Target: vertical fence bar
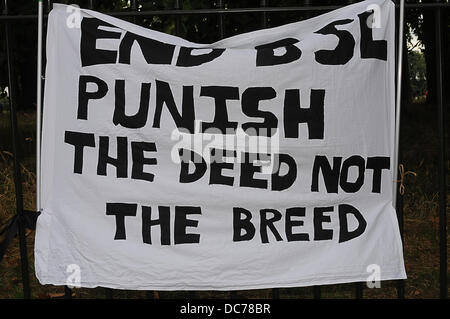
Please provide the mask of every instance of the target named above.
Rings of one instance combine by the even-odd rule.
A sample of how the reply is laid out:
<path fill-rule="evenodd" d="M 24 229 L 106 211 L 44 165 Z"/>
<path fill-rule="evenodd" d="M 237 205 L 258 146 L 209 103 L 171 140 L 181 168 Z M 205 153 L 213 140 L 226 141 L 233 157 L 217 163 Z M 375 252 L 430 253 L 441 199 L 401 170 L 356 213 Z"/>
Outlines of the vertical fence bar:
<path fill-rule="evenodd" d="M 64 286 L 64 299 L 72 299 L 72 289 L 67 286 Z"/>
<path fill-rule="evenodd" d="M 396 209 L 398 222 L 402 241 L 403 242 L 404 227 L 403 208 L 403 196 L 401 195 L 397 197 L 397 205 Z M 405 281 L 403 280 L 398 280 L 397 283 L 397 298 L 400 299 L 404 299 L 405 287 Z M 401 159 L 402 153 L 400 149 L 399 154 L 399 159 Z M 397 191 L 398 193 L 398 189 L 397 187 Z"/>
<path fill-rule="evenodd" d="M 38 23 L 37 46 L 37 89 L 36 112 L 36 211 L 41 211 L 41 121 L 42 99 L 42 35 L 43 13 L 43 0 L 38 0 Z"/>
<path fill-rule="evenodd" d="M 131 3 L 131 7 L 132 11 L 136 12 L 137 10 L 138 12 L 138 7 L 137 0 L 132 0 Z M 136 24 L 136 15 L 133 15 L 133 23 Z"/>
<path fill-rule="evenodd" d="M 64 294 L 64 299 L 72 299 L 72 289 L 67 286 L 65 286 L 64 288 L 65 296 Z M 94 5 L 93 0 L 89 0 L 89 9 L 93 9 L 94 7 Z"/>
<path fill-rule="evenodd" d="M 113 289 L 109 288 L 105 288 L 105 298 L 108 299 L 113 299 Z M 72 294 L 71 289 L 66 286 L 65 289 L 65 293 L 66 299 L 70 299 L 72 298 Z M 90 10 L 94 10 L 95 4 L 94 0 L 89 0 L 89 8 Z M 133 7 L 135 4 L 135 0 L 133 0 L 132 3 Z"/>
<path fill-rule="evenodd" d="M 21 262 L 21 268 L 24 299 L 31 299 L 31 293 L 29 281 L 29 269 L 25 231 L 23 211 L 22 177 L 20 168 L 18 136 L 17 116 L 16 93 L 16 78 L 14 61 L 12 60 L 13 56 L 13 52 L 11 40 L 11 36 L 9 26 L 9 21 L 5 21 L 5 33 L 6 49 L 8 69 L 9 91 L 10 117 L 12 137 L 13 159 L 15 194 L 16 213 L 18 217 L 18 229 L 20 250 Z M 4 0 L 4 15 L 8 15 L 8 0 Z"/>
<path fill-rule="evenodd" d="M 180 15 L 177 14 L 175 17 L 175 35 L 180 36 L 181 26 L 181 19 Z M 181 5 L 180 0 L 175 0 L 174 5 L 174 9 L 176 10 L 180 10 L 182 9 Z"/>
<path fill-rule="evenodd" d="M 267 28 L 267 12 L 265 11 L 262 12 L 261 21 L 261 26 L 263 29 Z M 260 7 L 264 8 L 267 7 L 267 0 L 260 0 Z"/>
<path fill-rule="evenodd" d="M 219 35 L 220 39 L 223 39 L 224 37 L 224 33 L 223 18 L 223 14 L 219 13 L 218 21 L 219 25 Z M 236 291 L 233 290 L 229 292 L 230 299 L 237 299 L 237 295 Z M 217 2 L 217 6 L 219 9 L 223 9 L 224 5 L 223 4 L 223 0 L 218 0 Z"/>
<path fill-rule="evenodd" d="M 398 179 L 399 157 L 400 126 L 401 110 L 401 98 L 402 78 L 403 56 L 404 20 L 405 2 L 404 0 L 400 0 L 397 45 L 397 73 L 396 96 L 395 134 L 394 154 L 393 167 L 394 171 L 393 186 L 393 205 L 396 209 L 397 217 L 399 225 L 399 231 L 402 238 L 403 238 L 403 202 L 402 198 L 398 203 L 397 198 L 399 190 Z M 399 299 L 404 298 L 404 281 L 400 280 L 397 284 L 397 295 Z"/>
<path fill-rule="evenodd" d="M 442 40 L 441 17 L 441 7 L 435 7 L 435 30 L 436 52 L 436 91 L 438 111 L 439 150 L 439 157 L 438 161 L 439 171 L 439 234 L 440 256 L 440 298 L 444 299 L 448 299 L 447 278 L 447 227 L 446 204 L 446 160 L 445 121 L 445 112 L 443 104 L 443 90 L 442 83 L 443 79 L 442 72 Z"/>
<path fill-rule="evenodd" d="M 181 18 L 179 14 L 175 15 L 175 34 L 176 36 L 180 36 L 181 30 Z M 197 295 L 195 291 L 190 290 L 186 292 L 189 299 L 195 299 Z M 181 10 L 182 8 L 180 0 L 175 0 L 174 3 L 174 9 L 177 10 Z"/>
<path fill-rule="evenodd" d="M 280 297 L 279 288 L 272 288 L 272 299 L 280 299 Z"/>
<path fill-rule="evenodd" d="M 51 0 L 47 0 L 47 5 L 46 10 L 47 16 L 52 9 L 53 5 L 53 1 Z M 43 80 L 45 80 L 44 77 Z M 44 82 L 45 84 L 45 81 Z"/>
<path fill-rule="evenodd" d="M 261 17 L 261 28 L 263 28 L 263 29 L 267 28 L 267 12 L 265 11 L 263 11 Z M 280 297 L 280 295 L 279 288 L 272 288 L 272 299 L 279 299 Z M 267 7 L 267 0 L 260 0 L 260 7 L 264 8 Z"/>
<path fill-rule="evenodd" d="M 355 298 L 358 299 L 362 299 L 363 297 L 363 283 L 361 282 L 357 282 L 355 285 Z"/>
<path fill-rule="evenodd" d="M 113 299 L 113 290 L 110 288 L 105 288 L 105 298 L 108 299 Z"/>
<path fill-rule="evenodd" d="M 219 27 L 219 35 L 220 39 L 223 39 L 225 37 L 224 28 L 224 22 L 223 20 L 224 18 L 222 13 L 219 13 L 219 18 L 218 16 L 219 22 L 218 21 Z M 219 9 L 223 9 L 224 7 L 223 0 L 218 0 L 217 2 L 217 6 Z"/>
<path fill-rule="evenodd" d="M 316 299 L 322 299 L 322 291 L 321 286 L 313 286 L 313 298 Z M 311 12 L 306 10 L 305 19 L 309 19 L 311 16 Z M 304 0 L 304 5 L 307 6 L 311 6 L 311 0 Z"/>
<path fill-rule="evenodd" d="M 305 19 L 307 19 L 311 17 L 311 13 L 310 11 L 306 11 L 305 15 Z M 311 6 L 311 0 L 304 0 L 304 5 L 307 6 Z"/>
<path fill-rule="evenodd" d="M 403 44 L 404 20 L 404 0 L 400 0 L 400 10 L 399 15 L 398 36 L 397 71 L 396 110 L 395 133 L 394 156 L 393 167 L 394 171 L 393 192 L 393 204 L 396 208 L 397 190 L 398 166 L 398 152 L 400 129 L 401 94 L 402 70 Z"/>
<path fill-rule="evenodd" d="M 321 299 L 321 286 L 313 286 L 313 295 L 314 299 Z"/>
<path fill-rule="evenodd" d="M 393 199 L 393 205 L 395 205 L 400 235 L 403 244 L 404 223 L 403 206 L 403 197 L 399 193 L 399 183 L 394 181 L 398 180 L 396 176 L 394 179 L 393 191 L 395 195 L 395 199 Z M 403 51 L 400 57 L 399 52 L 399 48 L 404 46 L 405 41 L 400 41 L 400 23 L 396 23 L 395 28 L 395 53 L 396 51 L 395 60 L 395 64 L 398 65 L 400 58 L 403 63 Z M 403 280 L 399 280 L 396 282 L 397 298 L 400 299 L 404 299 L 405 281 Z M 402 154 L 399 141 L 398 147 L 396 163 L 394 159 L 394 169 L 397 169 L 396 165 L 401 162 Z M 396 11 L 396 20 L 399 20 L 401 8 L 400 10 Z M 396 87 L 396 94 L 399 94 L 398 91 L 400 88 Z M 400 142 L 400 129 L 399 131 L 398 139 Z M 396 70 L 396 76 L 398 77 L 397 71 L 398 73 L 399 67 Z M 395 174 L 399 173 L 397 170 Z"/>

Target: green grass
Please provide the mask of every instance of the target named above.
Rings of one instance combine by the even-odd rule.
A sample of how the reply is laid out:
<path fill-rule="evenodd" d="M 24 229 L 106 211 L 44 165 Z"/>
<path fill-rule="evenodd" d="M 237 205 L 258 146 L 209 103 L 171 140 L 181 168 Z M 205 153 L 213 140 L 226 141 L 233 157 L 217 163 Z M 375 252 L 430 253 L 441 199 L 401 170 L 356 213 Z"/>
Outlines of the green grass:
<path fill-rule="evenodd" d="M 405 260 L 408 277 L 405 284 L 405 298 L 439 298 L 439 292 L 438 182 L 437 160 L 438 156 L 437 125 L 435 110 L 429 105 L 418 104 L 405 106 L 402 118 L 401 143 L 402 159 L 406 171 L 414 171 L 418 176 L 407 175 L 405 182 L 406 191 L 404 197 L 404 246 Z M 4 224 L 15 212 L 15 203 L 9 113 L 2 113 L 0 117 L 0 225 Z M 35 203 L 35 184 L 34 180 L 35 118 L 34 114 L 20 113 L 18 116 L 20 133 L 19 140 L 23 156 L 21 169 L 23 176 L 24 208 L 33 210 Z M 11 245 L 0 265 L 0 298 L 22 298 L 20 257 L 17 237 Z M 27 237 L 28 255 L 30 266 L 32 298 L 60 298 L 64 291 L 63 287 L 45 286 L 40 285 L 34 275 L 34 261 L 33 252 L 34 232 L 28 232 Z M 153 298 L 229 298 L 229 292 L 208 291 L 204 292 L 151 292 Z M 354 298 L 356 285 L 350 284 L 322 286 L 322 298 Z M 396 282 L 381 282 L 382 289 L 364 289 L 364 298 L 397 298 Z M 280 298 L 313 298 L 313 287 L 301 288 L 279 289 Z M 94 289 L 74 289 L 74 298 L 105 298 L 105 290 L 101 288 Z M 272 294 L 270 289 L 235 292 L 238 298 L 271 298 Z M 114 298 L 146 298 L 148 293 L 140 291 L 114 291 Z M 450 172 L 450 161 L 447 161 L 447 171 Z"/>

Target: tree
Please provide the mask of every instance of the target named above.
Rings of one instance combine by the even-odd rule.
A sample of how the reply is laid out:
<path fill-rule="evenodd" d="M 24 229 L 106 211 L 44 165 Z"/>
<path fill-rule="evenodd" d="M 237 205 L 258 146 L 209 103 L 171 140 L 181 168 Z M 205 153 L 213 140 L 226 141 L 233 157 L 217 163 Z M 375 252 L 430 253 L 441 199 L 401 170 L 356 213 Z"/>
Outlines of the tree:
<path fill-rule="evenodd" d="M 425 95 L 427 90 L 426 69 L 426 65 L 424 55 L 422 52 L 416 50 L 412 50 L 408 52 L 409 73 L 410 77 L 411 89 L 411 93 L 414 98 L 421 98 Z"/>

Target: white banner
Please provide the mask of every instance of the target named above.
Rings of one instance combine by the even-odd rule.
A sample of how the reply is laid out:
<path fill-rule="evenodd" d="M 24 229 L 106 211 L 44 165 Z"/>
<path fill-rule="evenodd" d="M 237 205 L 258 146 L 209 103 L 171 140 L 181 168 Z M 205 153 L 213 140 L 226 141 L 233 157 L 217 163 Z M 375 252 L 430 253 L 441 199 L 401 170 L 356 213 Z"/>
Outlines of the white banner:
<path fill-rule="evenodd" d="M 48 21 L 42 160 L 42 213 L 38 220 L 35 248 L 36 275 L 42 284 L 158 290 L 224 290 L 303 286 L 406 278 L 397 219 L 392 205 L 394 134 L 394 5 L 392 1 L 372 0 L 357 3 L 305 21 L 238 35 L 212 44 L 199 44 L 148 29 L 93 11 L 55 4 Z"/>

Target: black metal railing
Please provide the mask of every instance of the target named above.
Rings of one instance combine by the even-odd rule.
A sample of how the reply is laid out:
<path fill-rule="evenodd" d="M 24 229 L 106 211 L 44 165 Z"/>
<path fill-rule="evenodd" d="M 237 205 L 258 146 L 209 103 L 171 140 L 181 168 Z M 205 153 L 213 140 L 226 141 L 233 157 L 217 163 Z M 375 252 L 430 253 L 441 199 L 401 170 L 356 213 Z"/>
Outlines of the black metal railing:
<path fill-rule="evenodd" d="M 414 9 L 433 10 L 435 21 L 435 44 L 436 48 L 435 65 L 437 108 L 437 126 L 439 143 L 438 158 L 439 192 L 439 249 L 440 255 L 439 276 L 440 298 L 446 299 L 448 295 L 447 270 L 447 239 L 446 192 L 447 188 L 446 179 L 446 168 L 445 111 L 443 101 L 442 46 L 442 13 L 450 8 L 450 3 L 438 0 L 434 2 L 426 3 L 406 3 L 405 10 Z M 132 18 L 135 23 L 137 18 L 151 16 L 173 16 L 175 20 L 175 34 L 180 36 L 181 18 L 187 16 L 217 16 L 219 39 L 226 37 L 225 20 L 229 15 L 249 13 L 261 15 L 260 29 L 268 27 L 268 14 L 273 13 L 302 12 L 307 14 L 337 9 L 344 5 L 327 5 L 313 6 L 311 1 L 304 1 L 305 6 L 270 7 L 267 0 L 260 0 L 260 6 L 249 8 L 227 8 L 222 0 L 216 0 L 215 8 L 203 9 L 183 9 L 181 0 L 174 0 L 173 8 L 162 10 L 139 10 L 139 0 L 131 0 L 129 10 L 117 12 L 104 12 L 110 15 L 123 18 Z M 14 164 L 14 174 L 16 201 L 16 213 L 18 217 L 18 231 L 20 247 L 22 278 L 24 298 L 31 298 L 29 276 L 30 278 L 25 235 L 25 221 L 23 205 L 23 197 L 21 185 L 20 157 L 18 153 L 18 142 L 16 82 L 15 66 L 13 62 L 14 46 L 11 36 L 11 26 L 20 21 L 37 20 L 37 14 L 22 14 L 10 15 L 8 9 L 9 0 L 4 0 L 3 13 L 0 17 L 0 21 L 5 31 L 5 46 L 7 59 L 8 71 L 10 114 Z M 397 213 L 400 230 L 403 239 L 403 197 L 399 194 L 397 202 Z M 396 288 L 398 298 L 405 298 L 405 284 L 403 280 L 398 280 Z M 354 283 L 354 298 L 363 298 L 363 283 Z M 312 286 L 311 295 L 317 299 L 322 298 L 321 286 Z M 113 298 L 114 290 L 105 287 L 105 298 Z M 45 20 L 52 6 L 52 0 L 46 0 Z M 272 289 L 272 296 L 275 300 L 280 297 L 279 289 Z M 72 298 L 72 290 L 65 286 L 65 298 Z M 88 0 L 88 9 L 96 9 L 95 0 Z M 236 292 L 232 291 L 229 298 L 236 298 Z M 151 298 L 154 293 L 148 292 L 147 296 Z M 348 4 L 358 1 L 347 0 Z M 400 154 L 402 148 L 400 143 Z M 398 0 L 396 4 L 398 9 Z"/>

